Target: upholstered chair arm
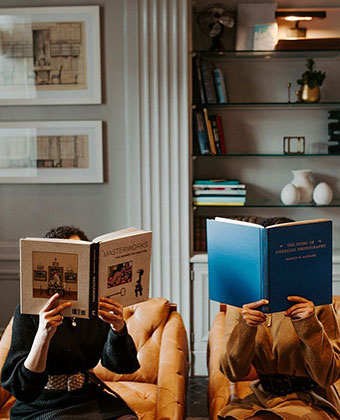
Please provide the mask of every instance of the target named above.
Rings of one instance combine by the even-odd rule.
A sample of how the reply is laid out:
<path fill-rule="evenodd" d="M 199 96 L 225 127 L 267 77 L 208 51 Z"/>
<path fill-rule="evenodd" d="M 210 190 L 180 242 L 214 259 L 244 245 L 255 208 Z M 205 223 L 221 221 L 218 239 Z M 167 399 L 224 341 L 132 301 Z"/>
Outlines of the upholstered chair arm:
<path fill-rule="evenodd" d="M 12 326 L 13 322 L 13 318 L 12 318 L 4 331 L 0 341 L 0 373 L 2 370 L 2 368 L 7 357 L 11 342 Z M 10 399 L 11 395 L 11 394 L 0 385 L 0 408 L 4 408 L 2 407 L 6 405 L 6 402 Z"/>
<path fill-rule="evenodd" d="M 188 372 L 188 344 L 186 332 L 181 316 L 178 312 L 172 311 L 164 328 L 161 341 L 157 387 L 157 400 L 155 420 L 181 420 L 185 418 L 185 412 L 186 392 Z"/>
<path fill-rule="evenodd" d="M 221 311 L 216 316 L 210 329 L 208 342 L 207 359 L 209 376 L 208 389 L 209 411 L 209 418 L 215 420 L 217 419 L 217 414 L 223 407 L 233 391 L 234 384 L 230 383 L 220 370 L 220 358 L 223 351 L 225 320 L 226 313 Z"/>

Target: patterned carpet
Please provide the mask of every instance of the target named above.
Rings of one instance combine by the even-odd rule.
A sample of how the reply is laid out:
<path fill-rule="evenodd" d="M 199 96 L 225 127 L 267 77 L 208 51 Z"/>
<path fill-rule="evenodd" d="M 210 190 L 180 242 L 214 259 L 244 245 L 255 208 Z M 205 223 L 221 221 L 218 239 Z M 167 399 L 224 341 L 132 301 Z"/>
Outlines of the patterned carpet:
<path fill-rule="evenodd" d="M 208 410 L 207 397 L 208 381 L 208 377 L 204 376 L 189 377 L 188 391 L 187 398 L 187 420 L 208 420 Z"/>

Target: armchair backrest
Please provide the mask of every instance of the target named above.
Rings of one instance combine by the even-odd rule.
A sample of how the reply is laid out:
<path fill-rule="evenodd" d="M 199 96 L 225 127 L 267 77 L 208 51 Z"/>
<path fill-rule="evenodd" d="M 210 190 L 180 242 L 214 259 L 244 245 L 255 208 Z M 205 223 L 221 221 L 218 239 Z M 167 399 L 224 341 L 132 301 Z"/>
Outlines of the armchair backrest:
<path fill-rule="evenodd" d="M 171 305 L 169 301 L 163 298 L 152 298 L 147 301 L 142 303 L 124 308 L 124 318 L 126 322 L 129 333 L 133 338 L 138 352 L 138 357 L 141 367 L 135 373 L 119 375 L 112 372 L 105 368 L 99 363 L 93 370 L 95 374 L 105 381 L 126 381 L 143 382 L 157 384 L 161 343 L 164 328 L 168 320 L 171 309 Z"/>

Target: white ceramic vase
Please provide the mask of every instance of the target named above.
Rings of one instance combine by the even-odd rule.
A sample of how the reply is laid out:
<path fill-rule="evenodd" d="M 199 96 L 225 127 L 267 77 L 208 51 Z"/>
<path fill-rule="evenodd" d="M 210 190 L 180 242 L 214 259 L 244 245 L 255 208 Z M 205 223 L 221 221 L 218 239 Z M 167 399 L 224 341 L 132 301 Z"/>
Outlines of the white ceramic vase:
<path fill-rule="evenodd" d="M 323 182 L 322 182 L 318 184 L 317 184 L 313 192 L 313 200 L 314 200 L 316 204 L 322 205 L 326 205 L 330 203 L 332 201 L 333 197 L 333 192 L 331 188 L 327 183 Z"/>
<path fill-rule="evenodd" d="M 292 170 L 292 171 L 294 178 L 291 182 L 294 186 L 298 188 L 300 193 L 300 198 L 299 202 L 302 203 L 308 203 L 312 201 L 313 195 L 314 185 L 311 179 L 312 171 L 309 169 L 304 169 L 300 170 Z"/>
<path fill-rule="evenodd" d="M 282 202 L 286 205 L 294 205 L 299 203 L 300 199 L 300 190 L 296 186 L 291 183 L 289 183 L 282 188 L 280 196 Z"/>

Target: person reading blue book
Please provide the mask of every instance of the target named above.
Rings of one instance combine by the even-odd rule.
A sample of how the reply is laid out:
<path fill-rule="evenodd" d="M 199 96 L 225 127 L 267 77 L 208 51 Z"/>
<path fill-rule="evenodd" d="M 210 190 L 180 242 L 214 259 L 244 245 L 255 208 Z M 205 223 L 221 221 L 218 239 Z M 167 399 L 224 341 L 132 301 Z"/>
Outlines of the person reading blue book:
<path fill-rule="evenodd" d="M 11 411 L 10 418 L 16 420 L 66 420 L 70 419 L 94 420 L 137 420 L 137 416 L 122 399 L 90 371 L 101 360 L 103 366 L 116 373 L 134 373 L 139 367 L 136 348 L 132 338 L 128 333 L 123 317 L 123 306 L 113 300 L 105 297 L 101 298 L 98 307 L 98 317 L 91 319 L 71 319 L 62 315 L 63 309 L 72 305 L 71 301 L 59 302 L 59 294 L 55 292 L 41 310 L 39 315 L 21 314 L 19 304 L 15 311 L 11 346 L 1 374 L 1 384 L 17 399 Z M 84 232 L 74 226 L 61 226 L 47 232 L 44 237 L 64 239 L 88 240 Z"/>
<path fill-rule="evenodd" d="M 295 420 L 299 419 L 320 420 L 340 419 L 340 399 L 334 384 L 340 377 L 340 350 L 339 329 L 333 304 L 315 306 L 313 302 L 301 296 L 285 296 L 290 306 L 285 311 L 270 313 L 263 313 L 260 308 L 269 303 L 267 298 L 245 304 L 241 307 L 227 306 L 224 342 L 224 351 L 220 360 L 220 368 L 230 381 L 236 382 L 244 378 L 255 368 L 258 378 L 250 383 L 251 393 L 244 398 L 231 398 L 219 414 L 218 418 L 228 420 Z"/>

